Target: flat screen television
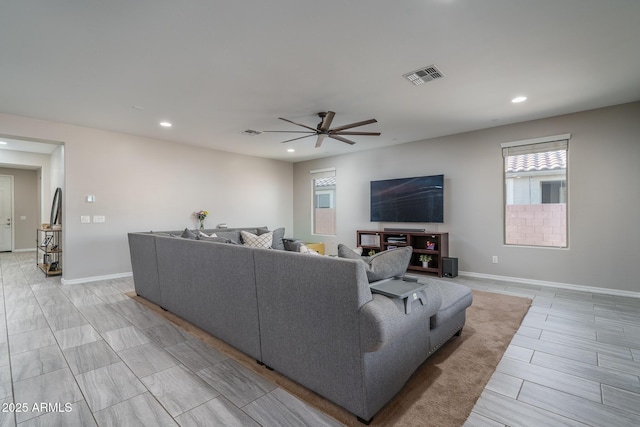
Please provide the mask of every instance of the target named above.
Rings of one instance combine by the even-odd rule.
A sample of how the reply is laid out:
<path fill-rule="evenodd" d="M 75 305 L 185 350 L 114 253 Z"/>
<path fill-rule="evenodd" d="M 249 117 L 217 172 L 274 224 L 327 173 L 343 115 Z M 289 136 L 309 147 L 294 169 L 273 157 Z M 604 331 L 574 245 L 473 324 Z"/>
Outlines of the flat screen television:
<path fill-rule="evenodd" d="M 370 181 L 370 221 L 375 222 L 410 222 L 443 223 L 443 205 L 444 175 L 427 176 L 375 181 Z"/>

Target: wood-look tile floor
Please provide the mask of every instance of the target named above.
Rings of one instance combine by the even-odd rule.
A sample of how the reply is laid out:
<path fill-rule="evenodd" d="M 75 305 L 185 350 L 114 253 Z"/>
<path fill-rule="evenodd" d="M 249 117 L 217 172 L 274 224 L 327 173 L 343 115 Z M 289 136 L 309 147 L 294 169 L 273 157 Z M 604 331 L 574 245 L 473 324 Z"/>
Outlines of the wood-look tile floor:
<path fill-rule="evenodd" d="M 0 253 L 0 426 L 178 426 L 340 426 L 336 421 L 217 351 L 125 295 L 134 290 L 132 278 L 61 286 L 59 278 L 46 278 L 36 266 L 34 253 Z"/>
<path fill-rule="evenodd" d="M 62 286 L 58 278 L 45 278 L 36 265 L 33 253 L 1 253 L 0 261 L 0 426 L 157 426 L 209 426 L 214 425 L 261 426 L 340 425 L 335 421 L 188 334 L 125 295 L 134 288 L 131 278 Z M 627 298 L 463 277 L 453 279 L 474 289 L 531 297 L 533 305 L 464 426 L 540 426 L 545 425 L 640 426 L 640 299 Z"/>
<path fill-rule="evenodd" d="M 599 426 L 607 427 L 640 426 L 640 299 L 553 288 L 468 278 L 456 278 L 456 282 L 465 284 L 473 289 L 533 298 L 532 306 L 465 424 L 466 427 L 487 426 Z"/>

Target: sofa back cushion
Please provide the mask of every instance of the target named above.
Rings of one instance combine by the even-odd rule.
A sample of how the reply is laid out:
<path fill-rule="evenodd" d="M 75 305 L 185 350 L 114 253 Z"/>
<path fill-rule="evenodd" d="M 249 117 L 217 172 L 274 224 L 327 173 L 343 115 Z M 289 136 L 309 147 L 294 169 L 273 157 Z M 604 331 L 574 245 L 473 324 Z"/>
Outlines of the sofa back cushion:
<path fill-rule="evenodd" d="M 132 269 L 136 293 L 141 296 L 156 304 L 160 304 L 161 300 L 160 289 L 158 275 L 156 247 L 155 240 L 155 236 L 148 233 L 128 233 L 128 237 Z"/>
<path fill-rule="evenodd" d="M 155 236 L 158 263 L 157 268 L 161 301 L 157 303 L 162 307 L 194 324 L 254 358 L 261 360 L 255 276 L 254 258 L 253 254 L 256 250 L 244 246 L 169 237 Z"/>
<path fill-rule="evenodd" d="M 363 263 L 334 257 L 312 256 L 293 252 L 255 249 L 256 285 L 258 298 L 263 362 L 288 377 L 336 402 L 361 402 L 362 397 L 361 354 L 359 330 L 360 308 L 372 299 Z M 349 387 L 336 387 L 336 384 L 349 384 Z"/>

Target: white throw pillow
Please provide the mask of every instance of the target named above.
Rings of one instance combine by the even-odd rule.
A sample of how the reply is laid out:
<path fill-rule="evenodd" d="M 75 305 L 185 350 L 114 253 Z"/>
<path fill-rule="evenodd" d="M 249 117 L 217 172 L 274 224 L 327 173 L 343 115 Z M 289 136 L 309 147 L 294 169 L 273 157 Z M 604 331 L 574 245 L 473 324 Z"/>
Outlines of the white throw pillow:
<path fill-rule="evenodd" d="M 301 244 L 299 248 L 299 252 L 302 253 L 313 255 L 320 255 L 320 253 L 309 248 L 306 245 L 302 244 Z"/>
<path fill-rule="evenodd" d="M 272 245 L 273 239 L 273 232 L 268 232 L 260 235 L 256 235 L 247 231 L 241 230 L 241 235 L 244 245 L 249 247 L 269 249 Z"/>
<path fill-rule="evenodd" d="M 216 233 L 212 233 L 211 235 L 207 235 L 207 234 L 201 231 L 200 230 L 199 235 L 202 237 L 217 237 Z"/>

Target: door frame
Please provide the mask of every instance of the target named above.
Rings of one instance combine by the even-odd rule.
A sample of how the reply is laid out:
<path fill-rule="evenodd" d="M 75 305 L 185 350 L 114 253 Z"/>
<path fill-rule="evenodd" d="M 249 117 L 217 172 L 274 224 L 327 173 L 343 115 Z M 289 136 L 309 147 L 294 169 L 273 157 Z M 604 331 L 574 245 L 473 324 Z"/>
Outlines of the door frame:
<path fill-rule="evenodd" d="M 15 202 L 14 198 L 15 192 L 14 176 L 12 175 L 0 174 L 0 177 L 8 177 L 10 185 L 10 193 L 11 213 L 10 211 L 11 219 L 11 233 L 10 252 L 14 252 L 15 246 L 14 248 L 15 240 L 15 211 L 14 213 L 15 207 Z"/>

